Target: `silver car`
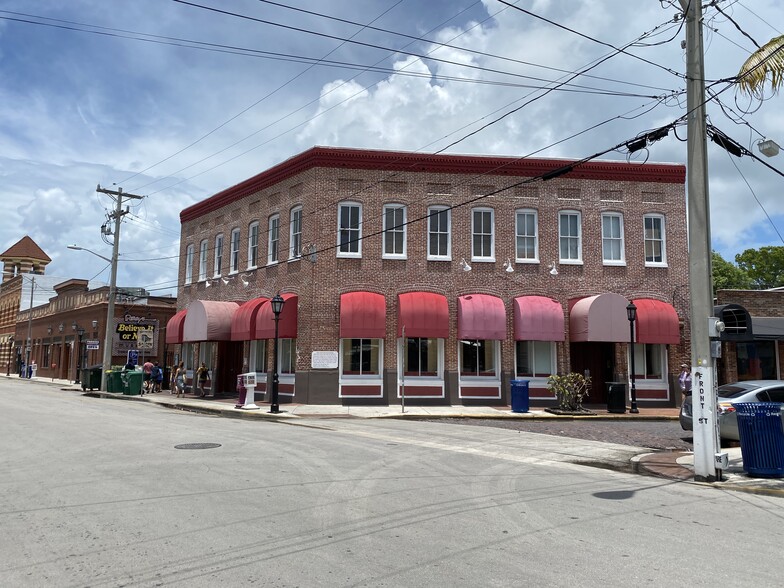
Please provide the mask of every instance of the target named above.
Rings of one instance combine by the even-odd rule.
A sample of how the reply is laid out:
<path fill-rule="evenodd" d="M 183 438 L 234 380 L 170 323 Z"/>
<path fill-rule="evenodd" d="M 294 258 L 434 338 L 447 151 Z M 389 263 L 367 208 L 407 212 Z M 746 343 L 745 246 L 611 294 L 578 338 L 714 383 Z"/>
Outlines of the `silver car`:
<path fill-rule="evenodd" d="M 720 436 L 722 439 L 739 441 L 739 436 L 736 412 L 732 404 L 742 402 L 784 402 L 784 380 L 750 380 L 723 385 L 718 388 L 718 420 Z M 679 418 L 681 426 L 684 430 L 693 430 L 692 413 L 692 396 L 688 394 L 681 407 Z"/>

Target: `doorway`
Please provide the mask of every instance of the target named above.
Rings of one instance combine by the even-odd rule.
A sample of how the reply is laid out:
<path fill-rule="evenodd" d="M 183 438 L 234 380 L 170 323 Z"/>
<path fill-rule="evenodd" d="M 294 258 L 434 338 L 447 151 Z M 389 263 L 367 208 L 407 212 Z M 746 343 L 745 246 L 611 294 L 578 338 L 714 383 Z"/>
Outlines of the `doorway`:
<path fill-rule="evenodd" d="M 614 343 L 599 342 L 570 343 L 571 371 L 573 372 L 591 376 L 591 383 L 587 397 L 583 399 L 583 404 L 603 404 L 607 402 L 606 383 L 612 381 L 615 368 Z"/>

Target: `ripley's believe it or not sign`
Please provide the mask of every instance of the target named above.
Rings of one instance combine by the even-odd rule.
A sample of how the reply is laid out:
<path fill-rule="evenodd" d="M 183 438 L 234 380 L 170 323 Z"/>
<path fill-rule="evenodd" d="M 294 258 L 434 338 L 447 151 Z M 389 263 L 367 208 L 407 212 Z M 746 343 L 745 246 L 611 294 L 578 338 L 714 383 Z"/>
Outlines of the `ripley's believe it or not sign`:
<path fill-rule="evenodd" d="M 115 327 L 112 344 L 112 355 L 117 356 L 127 356 L 128 351 L 139 348 L 139 332 L 151 333 L 153 338 L 152 345 L 153 355 L 158 346 L 159 320 L 135 316 L 130 314 L 126 314 L 121 318 L 114 320 Z"/>

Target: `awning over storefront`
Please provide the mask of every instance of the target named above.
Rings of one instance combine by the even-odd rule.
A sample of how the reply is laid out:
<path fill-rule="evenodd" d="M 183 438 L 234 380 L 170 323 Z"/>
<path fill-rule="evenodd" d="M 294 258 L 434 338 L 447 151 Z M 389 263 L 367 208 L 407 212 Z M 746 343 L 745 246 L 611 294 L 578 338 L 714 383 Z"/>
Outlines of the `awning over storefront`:
<path fill-rule="evenodd" d="M 183 342 L 218 341 L 231 341 L 231 333 L 232 317 L 240 305 L 235 302 L 193 300 L 189 306 L 183 329 Z"/>
<path fill-rule="evenodd" d="M 386 332 L 386 301 L 383 295 L 375 293 L 360 291 L 342 294 L 340 300 L 340 338 L 362 339 L 385 338 Z"/>
<path fill-rule="evenodd" d="M 579 299 L 572 307 L 570 313 L 570 342 L 629 342 L 630 331 L 626 308 L 628 301 L 623 297 L 615 293 L 607 293 Z"/>
<path fill-rule="evenodd" d="M 280 295 L 284 301 L 284 305 L 281 313 L 279 317 L 278 330 L 278 338 L 294 339 L 297 338 L 298 311 L 298 295 L 290 293 L 285 293 Z M 275 323 L 273 314 L 271 304 L 263 304 L 256 316 L 256 324 L 255 339 L 273 339 L 275 336 Z"/>
<path fill-rule="evenodd" d="M 637 317 L 635 327 L 635 341 L 639 343 L 656 344 L 680 344 L 679 318 L 673 306 L 668 303 L 652 299 L 634 299 L 633 303 L 637 308 Z"/>
<path fill-rule="evenodd" d="M 429 292 L 411 292 L 398 295 L 398 337 L 402 337 L 404 325 L 406 337 L 425 338 L 449 338 L 449 310 L 446 296 Z"/>
<path fill-rule="evenodd" d="M 565 337 L 564 328 L 564 311 L 561 303 L 551 298 L 540 296 L 522 296 L 514 299 L 514 328 L 515 340 L 564 341 Z"/>
<path fill-rule="evenodd" d="M 506 340 L 506 311 L 502 300 L 494 296 L 482 294 L 471 294 L 458 297 L 457 302 L 457 312 L 458 338 L 472 340 Z"/>
<path fill-rule="evenodd" d="M 762 317 L 752 316 L 752 327 L 754 339 L 769 340 L 784 340 L 784 317 Z"/>
<path fill-rule="evenodd" d="M 250 341 L 256 339 L 256 322 L 258 310 L 270 299 L 265 297 L 259 297 L 244 303 L 237 309 L 232 318 L 231 329 L 231 339 L 235 341 Z"/>
<path fill-rule="evenodd" d="M 165 340 L 167 344 L 178 344 L 183 342 L 183 328 L 187 313 L 187 308 L 179 311 L 169 319 L 167 323 Z"/>

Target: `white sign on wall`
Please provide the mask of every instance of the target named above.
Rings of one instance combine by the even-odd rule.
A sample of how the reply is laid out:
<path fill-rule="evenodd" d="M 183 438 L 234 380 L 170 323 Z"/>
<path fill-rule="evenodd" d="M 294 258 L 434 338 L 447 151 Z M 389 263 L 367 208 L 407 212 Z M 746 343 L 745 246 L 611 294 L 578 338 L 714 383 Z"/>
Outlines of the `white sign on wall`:
<path fill-rule="evenodd" d="M 337 369 L 339 357 L 337 351 L 312 351 L 311 366 L 312 369 Z"/>

